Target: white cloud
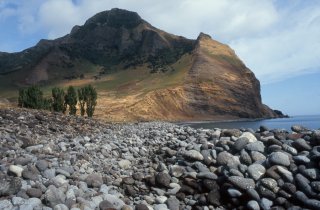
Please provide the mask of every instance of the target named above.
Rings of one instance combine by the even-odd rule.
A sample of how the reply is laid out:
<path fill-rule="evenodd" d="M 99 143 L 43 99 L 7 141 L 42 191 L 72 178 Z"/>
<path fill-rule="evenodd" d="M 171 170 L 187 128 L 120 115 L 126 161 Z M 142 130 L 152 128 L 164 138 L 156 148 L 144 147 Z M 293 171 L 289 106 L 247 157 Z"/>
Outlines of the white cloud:
<path fill-rule="evenodd" d="M 275 27 L 271 28 L 269 32 L 262 36 L 250 36 L 237 39 L 231 41 L 231 45 L 246 62 L 246 63 L 255 73 L 262 83 L 269 83 L 288 78 L 302 74 L 312 73 L 316 71 L 320 71 L 320 7 L 311 7 L 311 6 L 299 11 L 292 13 L 285 12 L 281 14 L 282 16 L 277 23 Z"/>
<path fill-rule="evenodd" d="M 74 25 L 81 25 L 90 17 L 98 12 L 116 7 L 138 12 L 140 16 L 155 26 L 168 32 L 192 38 L 196 38 L 201 31 L 210 34 L 214 39 L 231 45 L 236 51 L 239 56 L 252 70 L 263 83 L 268 83 L 286 78 L 291 75 L 303 74 L 320 66 L 320 45 L 318 37 L 320 37 L 320 6 L 319 1 L 308 1 L 310 5 L 303 0 L 290 1 L 288 5 L 284 4 L 279 6 L 279 1 L 261 0 L 184 0 L 141 0 L 137 1 L 129 0 L 33 0 L 27 1 L 11 0 L 18 5 L 20 29 L 23 33 L 30 33 L 37 31 L 45 31 L 47 38 L 55 38 L 68 34 Z"/>

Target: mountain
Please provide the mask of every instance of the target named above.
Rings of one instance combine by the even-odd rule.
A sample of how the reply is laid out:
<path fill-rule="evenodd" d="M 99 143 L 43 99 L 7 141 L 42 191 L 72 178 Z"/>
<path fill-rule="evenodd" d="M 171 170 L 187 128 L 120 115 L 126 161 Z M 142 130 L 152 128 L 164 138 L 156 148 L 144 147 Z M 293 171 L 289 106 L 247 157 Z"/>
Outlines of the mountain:
<path fill-rule="evenodd" d="M 43 85 L 47 91 L 53 86 L 61 86 L 65 87 L 69 85 L 80 86 L 92 83 L 97 89 L 99 94 L 97 116 L 110 121 L 157 120 L 168 120 L 172 121 L 247 118 L 278 117 L 277 113 L 261 103 L 260 88 L 260 83 L 253 74 L 236 55 L 230 47 L 214 40 L 208 35 L 201 33 L 196 40 L 192 40 L 165 32 L 154 27 L 140 17 L 137 13 L 119 9 L 113 9 L 99 13 L 87 20 L 83 26 L 75 26 L 68 35 L 54 40 L 42 40 L 35 46 L 18 53 L 0 53 L 0 96 L 13 99 L 17 96 L 17 88 L 35 84 Z"/>

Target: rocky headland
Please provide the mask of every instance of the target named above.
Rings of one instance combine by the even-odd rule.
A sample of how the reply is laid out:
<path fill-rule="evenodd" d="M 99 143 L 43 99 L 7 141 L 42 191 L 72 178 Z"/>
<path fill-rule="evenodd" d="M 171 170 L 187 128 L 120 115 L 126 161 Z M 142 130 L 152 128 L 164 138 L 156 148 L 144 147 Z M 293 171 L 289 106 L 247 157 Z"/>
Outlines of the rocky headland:
<path fill-rule="evenodd" d="M 312 130 L 299 126 L 293 126 L 291 131 L 281 130 L 262 127 L 258 130 L 246 129 L 214 129 L 210 130 L 194 129 L 161 122 L 126 124 L 107 124 L 91 119 L 67 116 L 57 113 L 20 109 L 0 109 L 0 209 L 47 210 L 51 209 L 60 210 L 98 209 L 105 210 L 173 210 L 252 209 L 320 209 L 320 130 Z"/>
<path fill-rule="evenodd" d="M 171 34 L 155 27 L 143 19 L 135 12 L 115 8 L 111 10 L 101 12 L 88 19 L 83 26 L 75 26 L 69 34 L 54 40 L 40 40 L 38 44 L 21 52 L 13 53 L 0 53 L 0 98 L 7 98 L 16 103 L 19 89 L 34 84 L 42 85 L 44 89 L 55 85 L 66 89 L 69 85 L 80 87 L 91 84 L 97 89 L 98 97 L 96 116 L 110 122 L 120 122 L 151 121 L 155 120 L 164 121 L 232 120 L 243 118 L 269 118 L 284 117 L 281 113 L 276 112 L 263 103 L 260 92 L 260 83 L 253 73 L 228 45 L 218 42 L 206 34 L 202 33 L 195 40 Z"/>

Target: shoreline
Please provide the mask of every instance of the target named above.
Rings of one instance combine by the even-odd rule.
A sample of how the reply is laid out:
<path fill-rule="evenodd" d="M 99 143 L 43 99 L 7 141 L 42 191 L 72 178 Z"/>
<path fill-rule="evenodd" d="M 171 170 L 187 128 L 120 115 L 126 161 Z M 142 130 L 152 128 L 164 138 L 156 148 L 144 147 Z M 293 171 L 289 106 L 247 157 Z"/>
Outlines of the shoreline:
<path fill-rule="evenodd" d="M 151 122 L 124 124 L 107 124 L 95 119 L 83 118 L 35 110 L 0 110 L 0 165 L 0 209 L 86 209 L 151 210 L 234 209 L 285 209 L 298 207 L 316 209 L 320 206 L 320 173 L 318 169 L 320 157 L 320 130 L 313 131 L 300 126 L 291 127 L 292 131 L 270 130 L 265 127 L 259 130 L 223 129 L 197 129 L 164 122 Z"/>

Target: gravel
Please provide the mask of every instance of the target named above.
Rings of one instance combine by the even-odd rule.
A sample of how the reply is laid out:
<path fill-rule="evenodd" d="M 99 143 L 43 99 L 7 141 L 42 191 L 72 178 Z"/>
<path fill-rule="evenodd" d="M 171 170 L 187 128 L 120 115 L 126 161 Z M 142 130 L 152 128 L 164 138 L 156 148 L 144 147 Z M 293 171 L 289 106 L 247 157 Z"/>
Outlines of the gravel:
<path fill-rule="evenodd" d="M 320 130 L 313 130 L 297 125 L 293 126 L 291 131 L 277 129 L 271 130 L 263 126 L 259 130 L 245 129 L 196 129 L 163 122 L 108 124 L 92 119 L 34 110 L 18 109 L 0 109 L 0 209 L 53 209 L 60 210 L 97 209 L 134 210 L 225 209 L 296 209 L 303 208 L 320 209 Z"/>

